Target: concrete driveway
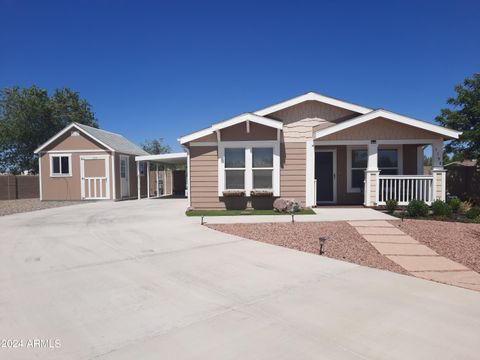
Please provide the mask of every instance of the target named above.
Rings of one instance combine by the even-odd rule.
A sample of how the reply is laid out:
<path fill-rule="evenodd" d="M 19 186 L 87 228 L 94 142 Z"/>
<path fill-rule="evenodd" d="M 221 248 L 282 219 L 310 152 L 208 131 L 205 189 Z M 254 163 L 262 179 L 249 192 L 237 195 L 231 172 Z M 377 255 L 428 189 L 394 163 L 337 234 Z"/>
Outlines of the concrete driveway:
<path fill-rule="evenodd" d="M 199 225 L 199 219 L 182 217 L 185 201 L 173 199 L 94 203 L 7 216 L 0 219 L 0 339 L 24 340 L 24 346 L 16 349 L 0 348 L 0 359 L 334 359 L 477 359 L 480 352 L 480 293 L 351 264 L 219 233 Z M 51 349 L 32 347 L 32 339 L 50 340 Z"/>

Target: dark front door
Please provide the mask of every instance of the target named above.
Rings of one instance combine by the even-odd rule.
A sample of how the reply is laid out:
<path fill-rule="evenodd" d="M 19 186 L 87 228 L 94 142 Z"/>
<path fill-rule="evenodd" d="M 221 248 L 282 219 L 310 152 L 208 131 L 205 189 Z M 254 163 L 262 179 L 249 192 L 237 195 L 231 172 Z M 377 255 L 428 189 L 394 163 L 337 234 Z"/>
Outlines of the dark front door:
<path fill-rule="evenodd" d="M 324 151 L 318 152 L 318 150 L 315 154 L 315 175 L 317 187 L 316 190 L 317 198 L 317 202 L 334 202 L 334 151 Z"/>

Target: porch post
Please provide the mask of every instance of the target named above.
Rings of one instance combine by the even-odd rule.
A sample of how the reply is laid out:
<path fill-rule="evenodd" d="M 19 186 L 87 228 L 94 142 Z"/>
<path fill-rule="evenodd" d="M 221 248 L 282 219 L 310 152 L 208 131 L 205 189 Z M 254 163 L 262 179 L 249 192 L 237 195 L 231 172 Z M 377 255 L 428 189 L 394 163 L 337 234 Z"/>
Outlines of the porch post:
<path fill-rule="evenodd" d="M 146 163 L 145 175 L 147 176 L 147 198 L 150 198 L 150 163 L 148 160 Z"/>
<path fill-rule="evenodd" d="M 443 166 L 443 140 L 435 140 L 432 144 L 432 165 L 433 187 L 433 200 L 439 199 L 445 201 L 446 197 L 446 171 Z"/>
<path fill-rule="evenodd" d="M 141 199 L 141 195 L 140 178 L 140 161 L 137 161 L 137 196 L 139 201 Z"/>
<path fill-rule="evenodd" d="M 379 181 L 378 158 L 378 145 L 376 140 L 371 140 L 368 146 L 368 157 L 367 168 L 365 172 L 364 202 L 364 206 L 375 206 L 378 202 L 378 185 Z"/>
<path fill-rule="evenodd" d="M 159 195 L 159 177 L 158 162 L 156 164 L 156 196 L 158 199 Z"/>

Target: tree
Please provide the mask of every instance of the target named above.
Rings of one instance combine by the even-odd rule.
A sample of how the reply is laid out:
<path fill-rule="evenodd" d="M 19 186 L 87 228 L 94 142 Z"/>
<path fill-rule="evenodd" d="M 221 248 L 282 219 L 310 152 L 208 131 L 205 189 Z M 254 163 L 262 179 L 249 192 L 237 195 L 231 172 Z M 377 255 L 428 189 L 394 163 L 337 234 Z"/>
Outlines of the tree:
<path fill-rule="evenodd" d="M 48 92 L 35 86 L 27 88 L 12 87 L 0 90 L 0 172 L 18 173 L 24 170 L 38 172 L 38 159 L 33 153 L 38 146 L 45 142 L 63 128 L 73 121 L 91 126 L 98 127 L 98 122 L 94 115 L 88 102 L 81 98 L 78 93 L 69 89 L 56 89 L 50 98 Z"/>
<path fill-rule="evenodd" d="M 170 153 L 172 152 L 171 147 L 167 144 L 168 145 L 163 145 L 164 141 L 162 137 L 157 139 L 147 140 L 142 144 L 142 148 L 147 152 L 151 154 L 159 154 Z"/>
<path fill-rule="evenodd" d="M 442 125 L 463 132 L 459 139 L 449 142 L 446 146 L 446 151 L 453 154 L 456 158 L 473 159 L 480 159 L 480 73 L 475 73 L 472 78 L 466 78 L 462 84 L 455 86 L 456 97 L 449 97 L 446 102 L 454 108 L 452 109 L 445 108 L 441 110 L 441 114 L 435 118 Z"/>

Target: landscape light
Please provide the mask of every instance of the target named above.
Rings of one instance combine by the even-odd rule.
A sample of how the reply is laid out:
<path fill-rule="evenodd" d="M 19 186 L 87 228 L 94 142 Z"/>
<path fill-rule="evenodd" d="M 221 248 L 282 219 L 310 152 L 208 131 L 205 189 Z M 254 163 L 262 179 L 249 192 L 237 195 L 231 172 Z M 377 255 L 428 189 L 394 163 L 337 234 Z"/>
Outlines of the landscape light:
<path fill-rule="evenodd" d="M 319 237 L 319 254 L 322 255 L 324 253 L 323 248 L 327 239 L 326 237 Z"/>

